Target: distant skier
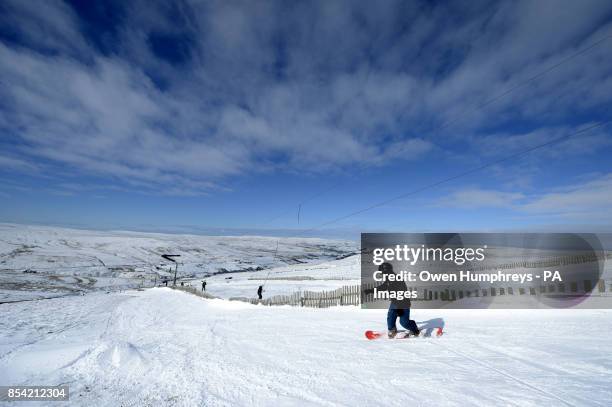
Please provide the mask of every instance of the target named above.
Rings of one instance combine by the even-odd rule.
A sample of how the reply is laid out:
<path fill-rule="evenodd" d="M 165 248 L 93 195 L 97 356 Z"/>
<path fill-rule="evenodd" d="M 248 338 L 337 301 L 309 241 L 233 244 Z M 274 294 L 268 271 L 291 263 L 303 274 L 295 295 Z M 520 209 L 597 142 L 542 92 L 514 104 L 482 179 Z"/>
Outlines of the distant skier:
<path fill-rule="evenodd" d="M 207 284 L 206 281 L 202 281 L 202 289 L 201 289 L 203 293 L 205 291 L 206 285 Z"/>
<path fill-rule="evenodd" d="M 413 335 L 417 336 L 421 333 L 415 321 L 410 319 L 410 308 L 411 304 L 409 298 L 401 301 L 392 298 L 387 315 L 388 338 L 393 338 L 397 335 L 396 321 L 399 316 L 401 326 L 410 331 Z M 390 281 L 387 279 L 375 289 L 379 290 L 386 290 L 398 292 L 408 290 L 404 281 Z M 394 274 L 393 267 L 390 263 L 382 263 L 377 270 L 382 271 L 384 276 L 388 276 Z M 364 290 L 365 295 L 374 293 L 374 288 Z"/>
<path fill-rule="evenodd" d="M 259 301 L 260 300 L 262 300 L 263 285 L 260 285 L 258 288 L 257 293 Z"/>

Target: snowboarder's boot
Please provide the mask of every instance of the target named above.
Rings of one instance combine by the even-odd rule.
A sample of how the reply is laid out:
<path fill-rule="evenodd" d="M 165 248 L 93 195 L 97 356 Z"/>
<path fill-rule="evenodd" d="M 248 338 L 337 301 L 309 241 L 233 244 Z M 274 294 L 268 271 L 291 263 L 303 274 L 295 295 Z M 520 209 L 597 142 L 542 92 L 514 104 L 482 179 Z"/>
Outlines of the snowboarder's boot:
<path fill-rule="evenodd" d="M 419 336 L 420 335 L 420 331 L 415 321 L 413 320 L 409 320 L 408 323 L 407 329 L 411 332 L 411 334 L 415 336 Z"/>
<path fill-rule="evenodd" d="M 397 334 L 397 329 L 392 329 L 394 330 L 389 330 L 388 333 L 388 337 L 389 339 L 393 339 Z"/>

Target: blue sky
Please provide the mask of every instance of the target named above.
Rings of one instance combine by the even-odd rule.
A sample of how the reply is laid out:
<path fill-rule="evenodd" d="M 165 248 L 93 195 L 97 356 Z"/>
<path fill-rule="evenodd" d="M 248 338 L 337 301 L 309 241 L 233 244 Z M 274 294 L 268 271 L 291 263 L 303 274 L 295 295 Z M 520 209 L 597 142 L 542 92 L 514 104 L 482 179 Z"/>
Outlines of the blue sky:
<path fill-rule="evenodd" d="M 311 1 L 305 2 L 151 1 L 109 2 L 7 1 L 0 3 L 0 221 L 100 228 L 212 232 L 300 233 L 376 203 L 612 118 L 612 3 L 608 1 L 423 2 L 411 1 Z M 512 160 L 310 232 L 323 235 L 361 231 L 612 230 L 612 126 L 606 125 Z M 523 86 L 515 87 L 542 72 L 547 72 Z M 571 57 L 596 43 L 588 52 Z"/>

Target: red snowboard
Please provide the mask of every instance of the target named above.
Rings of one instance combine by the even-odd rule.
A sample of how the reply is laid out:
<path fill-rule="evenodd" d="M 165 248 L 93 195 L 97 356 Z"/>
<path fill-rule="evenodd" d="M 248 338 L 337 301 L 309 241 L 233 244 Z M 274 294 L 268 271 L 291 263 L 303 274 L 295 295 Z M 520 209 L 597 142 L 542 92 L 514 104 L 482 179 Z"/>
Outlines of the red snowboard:
<path fill-rule="evenodd" d="M 371 340 L 378 339 L 382 337 L 387 338 L 386 333 L 377 331 L 367 330 L 365 333 L 366 339 Z M 415 336 L 410 333 L 405 331 L 399 331 L 397 335 L 393 339 L 406 339 Z M 435 335 L 439 337 L 443 335 L 443 330 L 441 327 L 437 327 Z"/>

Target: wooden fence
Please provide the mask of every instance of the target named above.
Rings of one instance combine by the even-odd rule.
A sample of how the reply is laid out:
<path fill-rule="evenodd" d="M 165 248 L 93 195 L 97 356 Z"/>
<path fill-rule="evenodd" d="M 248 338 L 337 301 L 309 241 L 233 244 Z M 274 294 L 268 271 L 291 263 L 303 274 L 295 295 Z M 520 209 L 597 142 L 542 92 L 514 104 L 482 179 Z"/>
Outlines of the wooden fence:
<path fill-rule="evenodd" d="M 421 288 L 418 293 L 419 298 L 411 301 L 454 301 L 471 297 L 541 295 L 557 294 L 582 295 L 589 292 L 593 295 L 612 295 L 612 283 L 601 280 L 594 282 L 590 280 L 584 280 L 580 282 L 558 283 L 534 286 L 477 288 L 470 290 L 459 290 L 443 289 L 437 290 Z M 260 304 L 270 306 L 285 305 L 318 308 L 325 308 L 334 306 L 355 305 L 360 305 L 362 300 L 362 285 L 342 286 L 335 290 L 318 292 L 304 291 L 297 292 L 291 295 L 279 295 L 259 300 L 254 298 L 238 297 L 230 298 L 230 300 L 248 302 L 252 304 Z M 363 296 L 364 302 L 374 302 L 373 294 Z M 363 289 L 374 288 L 371 284 L 365 284 Z M 408 290 L 414 289 L 408 286 Z"/>
<path fill-rule="evenodd" d="M 416 301 L 455 301 L 465 298 L 494 296 L 553 295 L 566 296 L 591 294 L 593 296 L 612 296 L 612 281 L 607 282 L 603 280 L 594 281 L 589 280 L 543 284 L 535 286 L 512 286 L 504 287 L 498 286 L 486 288 L 480 288 L 468 290 L 452 289 L 443 289 L 439 290 L 421 289 L 419 297 Z"/>
<path fill-rule="evenodd" d="M 556 294 L 583 295 L 589 292 L 593 295 L 605 296 L 612 295 L 612 282 L 602 280 L 596 281 L 585 280 L 578 282 L 544 284 L 536 286 L 491 287 L 466 290 L 452 289 L 430 289 L 420 288 L 418 294 L 419 298 L 411 301 L 421 302 L 440 301 L 444 302 L 460 300 L 464 298 L 472 298 L 492 296 L 532 296 Z M 334 306 L 360 305 L 362 300 L 362 287 L 364 290 L 375 287 L 371 284 L 344 286 L 335 290 L 315 292 L 311 291 L 299 291 L 289 295 L 277 295 L 260 300 L 255 298 L 239 297 L 231 297 L 229 301 L 241 301 L 253 304 L 260 304 L 268 306 L 279 306 L 284 305 L 317 308 L 326 308 Z M 176 286 L 171 288 L 190 293 L 208 299 L 218 298 L 193 286 Z M 374 302 L 373 294 L 363 296 L 364 302 Z M 408 286 L 409 290 L 415 289 Z"/>
<path fill-rule="evenodd" d="M 605 260 L 604 259 L 612 257 L 612 253 L 607 252 L 604 256 L 593 254 L 558 256 L 548 256 L 536 259 L 524 260 L 499 264 L 480 263 L 480 264 L 471 264 L 471 270 L 475 271 L 498 270 L 502 270 L 524 268 L 545 268 L 586 263 Z"/>
<path fill-rule="evenodd" d="M 209 299 L 214 299 L 219 298 L 197 288 L 192 286 L 182 286 L 178 285 L 180 286 L 169 286 L 170 288 L 190 293 L 191 294 L 204 298 Z"/>
<path fill-rule="evenodd" d="M 239 297 L 233 297 L 229 300 L 243 301 L 255 304 L 261 304 L 270 306 L 275 305 L 285 305 L 306 307 L 319 308 L 325 308 L 333 306 L 354 305 L 358 305 L 362 302 L 360 298 L 361 292 L 361 285 L 353 285 L 351 286 L 344 286 L 332 291 L 323 291 L 319 292 L 307 291 L 302 291 L 296 292 L 290 295 L 278 295 L 266 298 L 261 300 L 253 298 Z"/>

